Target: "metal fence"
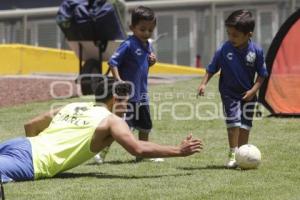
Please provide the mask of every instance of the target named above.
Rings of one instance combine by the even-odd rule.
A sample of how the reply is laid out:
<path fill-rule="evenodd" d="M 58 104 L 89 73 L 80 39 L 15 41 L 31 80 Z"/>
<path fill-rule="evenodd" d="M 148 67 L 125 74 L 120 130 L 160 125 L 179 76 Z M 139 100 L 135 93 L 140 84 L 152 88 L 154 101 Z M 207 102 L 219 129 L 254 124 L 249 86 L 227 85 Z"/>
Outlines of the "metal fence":
<path fill-rule="evenodd" d="M 251 10 L 255 16 L 256 24 L 255 34 L 253 39 L 260 44 L 266 52 L 279 27 L 292 12 L 300 7 L 300 0 L 259 0 L 229 1 L 225 0 L 221 1 L 193 0 L 180 1 L 175 0 L 171 1 L 146 1 L 142 3 L 153 8 L 157 16 L 157 25 L 154 36 L 155 44 L 155 48 L 159 61 L 169 63 L 192 66 L 199 65 L 199 57 L 201 60 L 202 65 L 207 65 L 216 48 L 227 38 L 224 26 L 224 21 L 229 14 L 234 10 L 244 8 Z M 18 43 L 46 47 L 68 49 L 63 35 L 59 28 L 56 24 L 55 19 L 58 7 L 48 7 L 50 8 L 27 9 L 0 11 L 0 43 Z M 129 26 L 130 13 L 132 9 L 142 2 L 126 2 L 126 8 L 124 17 Z"/>

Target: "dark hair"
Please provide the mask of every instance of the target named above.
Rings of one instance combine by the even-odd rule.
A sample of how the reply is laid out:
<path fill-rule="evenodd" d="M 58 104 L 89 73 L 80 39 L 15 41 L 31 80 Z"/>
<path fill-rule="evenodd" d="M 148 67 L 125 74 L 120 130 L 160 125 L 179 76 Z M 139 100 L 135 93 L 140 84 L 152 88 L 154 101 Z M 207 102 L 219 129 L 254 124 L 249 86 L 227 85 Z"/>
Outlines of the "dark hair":
<path fill-rule="evenodd" d="M 130 86 L 132 85 L 127 82 L 121 82 L 117 81 L 112 77 L 105 77 L 99 82 L 96 88 L 95 95 L 95 101 L 98 103 L 104 103 L 111 99 L 113 96 L 114 95 L 118 96 L 116 97 L 124 98 L 131 94 L 132 87 Z"/>
<path fill-rule="evenodd" d="M 154 21 L 156 24 L 156 18 L 153 10 L 147 7 L 141 6 L 139 6 L 133 10 L 131 17 L 131 24 L 132 26 L 136 26 L 141 20 L 152 21 Z"/>
<path fill-rule="evenodd" d="M 254 30 L 255 24 L 255 22 L 251 12 L 247 10 L 237 10 L 235 11 L 229 15 L 229 16 L 225 21 L 225 26 L 228 27 L 233 27 L 239 31 L 244 33 L 244 34 L 255 31 Z"/>

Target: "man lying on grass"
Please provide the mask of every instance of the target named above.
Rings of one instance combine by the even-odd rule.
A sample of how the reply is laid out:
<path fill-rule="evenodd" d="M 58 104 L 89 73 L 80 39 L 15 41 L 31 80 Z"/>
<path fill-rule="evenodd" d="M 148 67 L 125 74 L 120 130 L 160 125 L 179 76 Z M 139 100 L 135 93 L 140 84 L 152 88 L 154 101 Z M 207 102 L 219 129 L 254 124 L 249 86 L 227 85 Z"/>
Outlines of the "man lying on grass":
<path fill-rule="evenodd" d="M 198 139 L 193 139 L 190 134 L 179 146 L 166 146 L 138 140 L 134 137 L 126 123 L 121 117 L 126 110 L 128 97 L 131 92 L 131 84 L 116 82 L 114 80 L 108 79 L 99 84 L 96 91 L 96 103 L 72 103 L 67 105 L 61 109 L 54 110 L 37 117 L 25 124 L 25 132 L 28 137 L 12 139 L 4 142 L 0 144 L 0 174 L 3 182 L 32 180 L 55 176 L 57 174 L 75 167 L 90 159 L 97 153 L 109 145 L 115 140 L 131 154 L 135 156 L 148 157 L 165 157 L 188 156 L 200 151 L 202 148 L 202 142 Z"/>

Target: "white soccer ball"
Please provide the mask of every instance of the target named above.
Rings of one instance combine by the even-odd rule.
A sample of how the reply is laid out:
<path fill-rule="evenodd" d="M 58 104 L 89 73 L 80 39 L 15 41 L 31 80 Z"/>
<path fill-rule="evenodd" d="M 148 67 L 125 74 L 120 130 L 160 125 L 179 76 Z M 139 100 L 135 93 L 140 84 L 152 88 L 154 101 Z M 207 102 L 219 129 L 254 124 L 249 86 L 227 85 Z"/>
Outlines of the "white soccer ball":
<path fill-rule="evenodd" d="M 259 149 L 255 146 L 251 144 L 246 144 L 239 147 L 239 148 L 236 154 L 236 160 L 238 164 L 241 169 L 253 169 L 257 168 L 261 161 L 261 153 Z"/>

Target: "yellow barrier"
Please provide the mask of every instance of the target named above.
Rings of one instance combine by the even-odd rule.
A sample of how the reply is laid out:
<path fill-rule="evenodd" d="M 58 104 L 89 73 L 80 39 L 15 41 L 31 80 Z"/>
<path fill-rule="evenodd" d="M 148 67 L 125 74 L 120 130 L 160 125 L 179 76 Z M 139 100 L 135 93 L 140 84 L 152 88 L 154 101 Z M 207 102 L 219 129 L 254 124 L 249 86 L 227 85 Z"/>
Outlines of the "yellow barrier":
<path fill-rule="evenodd" d="M 154 66 L 150 67 L 150 74 L 174 74 L 179 75 L 177 74 L 184 75 L 204 75 L 205 71 L 204 69 L 200 69 L 186 66 L 175 65 L 171 64 L 160 63 L 156 63 Z"/>
<path fill-rule="evenodd" d="M 19 74 L 42 73 L 78 73 L 78 60 L 73 52 L 69 51 L 52 49 L 50 48 L 44 48 L 28 46 L 26 45 L 13 44 L 11 45 L 0 45 L 0 57 L 1 63 L 0 74 L 4 75 L 7 74 Z"/>
<path fill-rule="evenodd" d="M 1 62 L 0 71 L 0 75 L 17 75 L 37 73 L 50 73 L 55 74 L 68 73 L 77 74 L 79 69 L 78 64 L 79 63 L 78 59 L 72 51 L 61 50 L 48 48 L 35 47 L 26 45 L 14 44 L 8 45 L 0 45 L 0 58 Z M 203 75 L 205 71 L 202 69 L 198 69 L 190 67 L 185 66 L 181 66 L 169 64 L 158 63 L 150 68 L 150 74 L 169 74 L 192 75 Z M 107 63 L 103 63 L 103 70 L 104 72 L 108 69 Z"/>

